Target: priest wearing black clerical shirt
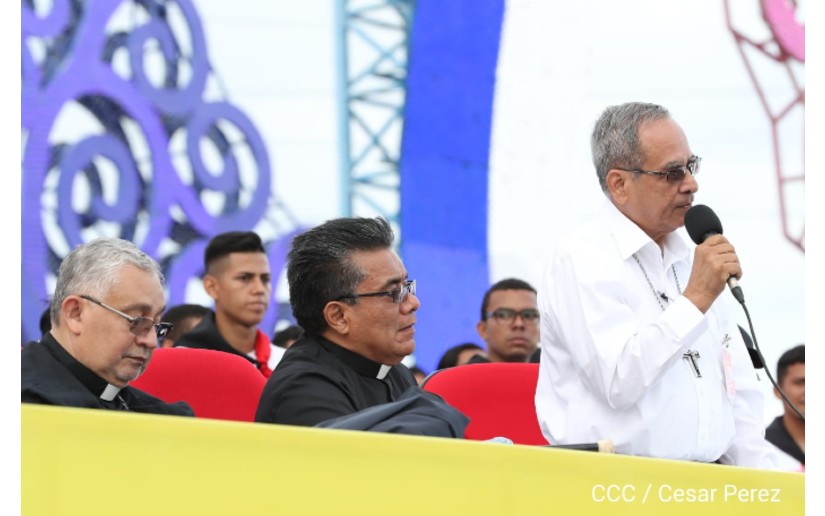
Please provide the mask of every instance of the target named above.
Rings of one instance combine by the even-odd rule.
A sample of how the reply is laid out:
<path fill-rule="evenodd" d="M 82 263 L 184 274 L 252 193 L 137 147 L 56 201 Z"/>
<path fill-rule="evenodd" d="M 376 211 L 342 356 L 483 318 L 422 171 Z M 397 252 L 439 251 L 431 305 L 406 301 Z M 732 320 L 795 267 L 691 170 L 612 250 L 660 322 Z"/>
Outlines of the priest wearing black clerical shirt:
<path fill-rule="evenodd" d="M 275 373 L 268 380 L 257 408 L 256 421 L 261 422 L 311 426 L 374 406 L 395 401 L 408 389 L 417 385 L 411 373 L 400 361 L 413 352 L 416 315 L 420 303 L 415 294 L 415 282 L 409 279 L 404 265 L 391 247 L 394 236 L 388 221 L 380 218 L 341 218 L 331 220 L 296 237 L 288 256 L 287 276 L 292 310 L 297 322 L 306 332 L 286 352 Z"/>
<path fill-rule="evenodd" d="M 156 323 L 164 311 L 163 276 L 157 263 L 130 242 L 114 238 L 99 238 L 75 248 L 61 263 L 51 307 L 51 330 L 38 341 L 25 344 L 21 356 L 21 401 L 27 403 L 188 416 L 193 416 L 193 410 L 184 402 L 168 403 L 127 385 L 145 370 L 158 343 L 169 329 L 168 323 Z"/>

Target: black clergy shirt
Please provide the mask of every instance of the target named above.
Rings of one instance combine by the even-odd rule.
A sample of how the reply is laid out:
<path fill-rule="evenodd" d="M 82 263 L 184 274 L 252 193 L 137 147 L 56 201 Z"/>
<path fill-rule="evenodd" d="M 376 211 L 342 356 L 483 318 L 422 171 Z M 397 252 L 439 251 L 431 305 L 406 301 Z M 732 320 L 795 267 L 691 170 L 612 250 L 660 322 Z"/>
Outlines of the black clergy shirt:
<path fill-rule="evenodd" d="M 46 333 L 40 341 L 26 344 L 21 353 L 21 401 L 27 403 L 114 410 L 127 410 L 136 412 L 188 416 L 194 416 L 193 410 L 186 402 L 167 403 L 133 387 L 127 386 L 121 389 L 111 385 L 73 357 L 58 343 L 50 333 Z"/>
<path fill-rule="evenodd" d="M 407 388 L 418 384 L 405 365 L 388 366 L 380 364 L 345 349 L 319 336 L 302 335 L 286 352 L 279 363 L 276 371 L 267 381 L 258 406 L 255 421 L 260 422 L 309 426 L 384 403 L 396 401 Z"/>

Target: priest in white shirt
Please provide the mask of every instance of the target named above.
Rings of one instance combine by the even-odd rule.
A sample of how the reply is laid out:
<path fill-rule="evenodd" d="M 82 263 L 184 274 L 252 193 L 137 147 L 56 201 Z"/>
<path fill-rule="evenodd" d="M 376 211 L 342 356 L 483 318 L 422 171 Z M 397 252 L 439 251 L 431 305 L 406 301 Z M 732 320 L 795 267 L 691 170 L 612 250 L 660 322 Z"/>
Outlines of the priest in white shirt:
<path fill-rule="evenodd" d="M 742 270 L 733 246 L 719 233 L 695 247 L 676 231 L 684 225 L 685 212 L 694 204 L 700 160 L 690 149 L 685 134 L 666 109 L 655 104 L 629 103 L 607 108 L 596 123 L 591 140 L 594 166 L 606 200 L 594 218 L 559 241 L 546 265 L 538 296 L 541 324 L 541 361 L 535 403 L 542 432 L 552 445 L 612 439 L 617 453 L 681 460 L 775 469 L 775 454 L 764 438 L 763 398 L 753 366 L 732 313 L 731 295 L 723 294 L 728 278 L 741 276 Z"/>

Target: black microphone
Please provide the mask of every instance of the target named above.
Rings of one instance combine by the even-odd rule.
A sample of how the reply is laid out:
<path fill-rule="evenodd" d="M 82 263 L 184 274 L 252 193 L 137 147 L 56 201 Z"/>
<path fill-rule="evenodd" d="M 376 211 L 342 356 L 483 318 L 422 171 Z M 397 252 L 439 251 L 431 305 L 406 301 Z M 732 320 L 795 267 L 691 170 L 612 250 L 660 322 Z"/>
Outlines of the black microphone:
<path fill-rule="evenodd" d="M 697 245 L 701 244 L 709 237 L 716 234 L 723 234 L 721 221 L 711 208 L 704 205 L 694 205 L 685 213 L 685 227 L 690 237 Z M 740 304 L 744 304 L 744 294 L 735 276 L 730 276 L 727 283 L 732 293 Z"/>
<path fill-rule="evenodd" d="M 744 295 L 735 277 L 731 276 L 727 282 L 734 296 L 741 305 L 747 318 L 750 329 L 750 337 L 741 326 L 738 326 L 755 368 L 763 368 L 771 383 L 787 404 L 804 420 L 805 416 L 788 398 L 773 378 L 769 368 L 765 367 L 765 360 L 759 348 L 750 315 L 744 301 Z M 685 217 L 685 227 L 692 240 L 698 245 L 702 243 L 712 235 L 723 233 L 721 222 L 712 209 L 703 205 L 696 205 L 687 210 Z M 753 347 L 749 345 L 751 335 Z"/>

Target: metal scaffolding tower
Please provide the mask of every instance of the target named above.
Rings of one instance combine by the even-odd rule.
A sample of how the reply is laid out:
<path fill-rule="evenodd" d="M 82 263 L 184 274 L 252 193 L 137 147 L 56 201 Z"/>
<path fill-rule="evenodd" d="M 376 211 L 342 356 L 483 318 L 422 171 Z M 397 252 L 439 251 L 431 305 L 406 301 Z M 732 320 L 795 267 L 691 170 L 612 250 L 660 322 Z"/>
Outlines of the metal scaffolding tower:
<path fill-rule="evenodd" d="M 408 49 L 416 0 L 336 0 L 339 41 L 339 73 L 341 209 L 344 216 L 383 216 L 391 222 L 398 236 L 399 232 L 400 184 L 399 163 L 405 104 Z"/>

